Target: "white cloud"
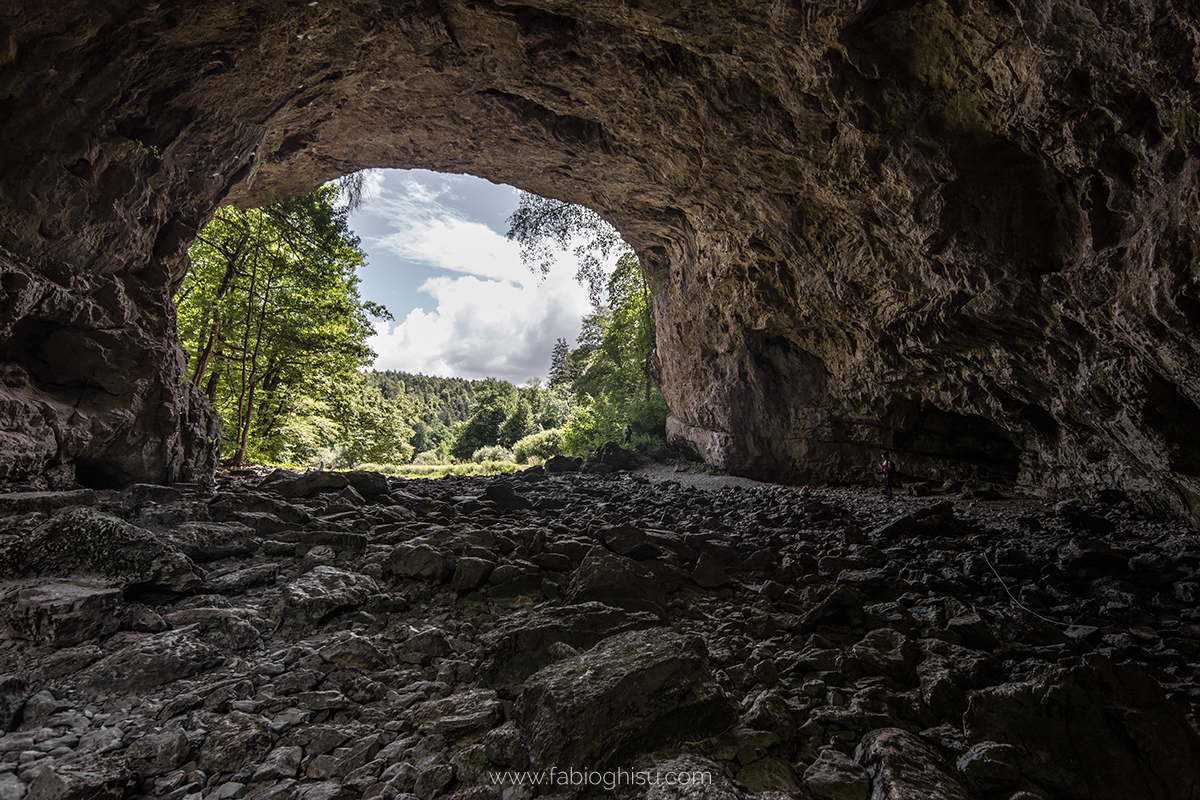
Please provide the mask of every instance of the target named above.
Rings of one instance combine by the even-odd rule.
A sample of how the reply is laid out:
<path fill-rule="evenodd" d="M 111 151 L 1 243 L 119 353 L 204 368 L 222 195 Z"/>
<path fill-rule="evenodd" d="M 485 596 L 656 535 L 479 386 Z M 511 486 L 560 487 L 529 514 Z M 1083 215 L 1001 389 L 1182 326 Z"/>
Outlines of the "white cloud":
<path fill-rule="evenodd" d="M 531 377 L 547 378 L 550 353 L 557 337 L 572 339 L 578 333 L 581 316 L 589 310 L 585 291 L 573 283 L 565 270 L 558 270 L 542 283 L 531 281 L 526 285 L 468 276 L 430 278 L 421 289 L 436 298 L 437 307 L 431 314 L 415 308 L 407 317 L 371 339 L 370 344 L 377 353 L 376 368 L 473 378 L 496 377 L 520 383 Z"/>
<path fill-rule="evenodd" d="M 496 377 L 520 383 L 531 377 L 546 378 L 554 341 L 561 336 L 571 342 L 579 329 L 581 316 L 591 311 L 586 291 L 574 282 L 575 267 L 567 253 L 544 281 L 521 262 L 518 245 L 451 205 L 457 191 L 471 191 L 467 179 L 421 181 L 409 174 L 401 182 L 371 183 L 372 193 L 362 212 L 386 222 L 387 233 L 364 240 L 373 263 L 392 257 L 430 275 L 419 291 L 433 297 L 437 305 L 430 313 L 416 307 L 398 322 L 386 326 L 368 342 L 378 355 L 374 368 L 473 378 Z"/>
<path fill-rule="evenodd" d="M 481 223 L 462 220 L 449 215 L 411 222 L 403 229 L 377 240 L 379 247 L 405 259 L 425 262 L 438 268 L 454 272 L 522 283 L 528 283 L 535 276 L 520 262 L 519 246 Z"/>

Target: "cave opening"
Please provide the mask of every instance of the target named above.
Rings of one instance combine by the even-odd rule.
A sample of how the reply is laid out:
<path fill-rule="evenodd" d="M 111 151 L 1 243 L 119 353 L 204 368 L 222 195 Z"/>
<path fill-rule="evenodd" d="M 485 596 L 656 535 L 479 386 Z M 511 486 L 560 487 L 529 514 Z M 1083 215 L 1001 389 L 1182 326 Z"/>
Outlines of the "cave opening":
<path fill-rule="evenodd" d="M 248 209 L 221 207 L 189 248 L 191 266 L 174 297 L 188 380 L 221 415 L 223 456 L 232 467 L 258 463 L 347 468 L 515 461 L 521 464 L 621 438 L 624 425 L 636 446 L 661 451 L 667 410 L 645 365 L 655 340 L 651 296 L 636 255 L 616 230 L 592 211 L 464 174 L 381 169 L 354 173 L 307 193 Z"/>

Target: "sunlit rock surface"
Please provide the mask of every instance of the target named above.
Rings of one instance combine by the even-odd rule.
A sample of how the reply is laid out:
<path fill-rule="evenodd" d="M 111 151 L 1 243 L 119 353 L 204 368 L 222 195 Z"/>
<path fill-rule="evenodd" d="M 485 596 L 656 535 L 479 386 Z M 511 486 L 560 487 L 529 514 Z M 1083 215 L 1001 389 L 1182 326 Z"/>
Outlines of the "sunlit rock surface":
<path fill-rule="evenodd" d="M 0 409 L 0 476 L 68 485 L 73 472 L 87 485 L 190 479 L 212 468 L 214 425 L 202 399 L 183 382 L 169 293 L 186 272 L 184 248 L 218 203 L 254 204 L 363 167 L 418 167 L 471 173 L 598 209 L 636 247 L 655 290 L 659 331 L 654 367 L 673 412 L 672 432 L 726 470 L 787 480 L 862 479 L 883 446 L 909 475 L 1016 482 L 1039 491 L 1116 489 L 1146 503 L 1181 511 L 1200 509 L 1200 359 L 1197 266 L 1198 42 L 1196 8 L 1179 0 L 863 3 L 546 0 L 539 2 L 58 2 L 15 1 L 0 9 Z"/>

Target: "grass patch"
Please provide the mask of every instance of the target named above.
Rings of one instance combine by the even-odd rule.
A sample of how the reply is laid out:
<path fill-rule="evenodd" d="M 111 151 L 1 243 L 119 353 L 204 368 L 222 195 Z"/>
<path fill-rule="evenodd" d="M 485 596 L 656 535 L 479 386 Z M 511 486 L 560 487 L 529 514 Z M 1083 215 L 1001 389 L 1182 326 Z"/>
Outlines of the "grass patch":
<path fill-rule="evenodd" d="M 508 461 L 487 460 L 481 463 L 441 464 L 362 464 L 358 468 L 394 476 L 409 478 L 438 478 L 448 476 L 494 475 L 521 471 L 527 467 Z"/>

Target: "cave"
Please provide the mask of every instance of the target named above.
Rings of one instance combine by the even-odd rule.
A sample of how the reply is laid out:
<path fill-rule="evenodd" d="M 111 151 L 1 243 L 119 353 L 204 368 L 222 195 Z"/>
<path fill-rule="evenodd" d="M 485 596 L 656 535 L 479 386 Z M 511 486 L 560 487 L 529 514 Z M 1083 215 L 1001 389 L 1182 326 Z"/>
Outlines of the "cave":
<path fill-rule="evenodd" d="M 217 427 L 211 411 L 183 376 L 170 296 L 187 271 L 186 247 L 219 204 L 255 205 L 363 168 L 419 168 L 466 173 L 590 207 L 621 230 L 656 288 L 657 348 L 652 367 L 672 413 L 669 432 L 716 466 L 735 474 L 789 481 L 864 481 L 881 446 L 924 479 L 1000 456 L 994 477 L 1046 495 L 1121 493 L 1138 503 L 1184 515 L 1200 514 L 1200 472 L 1189 449 L 1200 398 L 1197 154 L 1200 150 L 1200 40 L 1195 9 L 1176 0 L 1081 2 L 962 0 L 887 2 L 524 0 L 108 2 L 16 3 L 0 13 L 0 478 L 21 485 L 102 487 L 205 479 L 215 468 Z"/>

